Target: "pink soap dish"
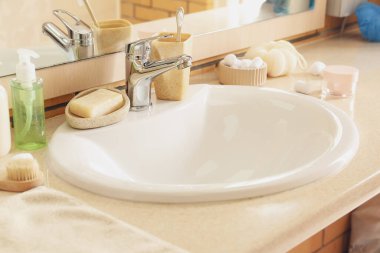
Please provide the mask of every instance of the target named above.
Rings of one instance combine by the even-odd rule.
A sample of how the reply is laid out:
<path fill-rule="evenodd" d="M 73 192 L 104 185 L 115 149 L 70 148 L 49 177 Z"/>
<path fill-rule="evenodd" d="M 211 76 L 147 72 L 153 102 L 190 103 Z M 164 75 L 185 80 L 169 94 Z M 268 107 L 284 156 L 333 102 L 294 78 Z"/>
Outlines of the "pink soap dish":
<path fill-rule="evenodd" d="M 267 78 L 267 67 L 265 63 L 262 68 L 254 69 L 238 69 L 227 66 L 222 63 L 218 63 L 217 73 L 218 77 L 221 84 L 232 85 L 243 85 L 258 86 L 262 86 L 266 82 Z"/>

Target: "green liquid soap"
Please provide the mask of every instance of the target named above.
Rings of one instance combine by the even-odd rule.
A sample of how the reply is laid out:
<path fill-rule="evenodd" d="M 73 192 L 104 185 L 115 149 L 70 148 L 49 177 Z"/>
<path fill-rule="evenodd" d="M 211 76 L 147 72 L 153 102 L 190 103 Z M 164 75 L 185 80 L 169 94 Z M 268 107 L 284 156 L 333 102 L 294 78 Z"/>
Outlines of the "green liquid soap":
<path fill-rule="evenodd" d="M 40 79 L 34 82 L 31 87 L 24 87 L 17 79 L 12 79 L 11 84 L 13 107 L 14 135 L 16 148 L 29 151 L 39 149 L 46 146 L 45 119 L 43 91 L 42 80 Z"/>

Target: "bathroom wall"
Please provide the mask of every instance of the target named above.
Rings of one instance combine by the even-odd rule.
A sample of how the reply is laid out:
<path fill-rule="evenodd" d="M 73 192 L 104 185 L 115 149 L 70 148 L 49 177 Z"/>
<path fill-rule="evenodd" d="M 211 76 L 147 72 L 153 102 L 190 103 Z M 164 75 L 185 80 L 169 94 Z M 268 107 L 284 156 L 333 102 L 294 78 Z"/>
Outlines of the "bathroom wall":
<path fill-rule="evenodd" d="M 183 7 L 186 13 L 192 13 L 207 10 L 225 4 L 225 2 L 230 2 L 234 1 L 239 2 L 239 0 L 173 0 L 121 0 L 121 14 L 123 18 L 127 19 L 133 23 L 138 23 L 151 20 L 170 17 L 174 15 L 178 7 Z"/>
<path fill-rule="evenodd" d="M 79 7 L 77 0 L 0 0 L 0 48 L 38 47 L 47 44 L 52 43 L 50 39 L 42 34 L 41 29 L 42 24 L 47 21 L 54 21 L 54 23 L 59 24 L 59 22 L 57 18 L 52 15 L 52 10 L 61 8 L 73 13 L 90 24 L 90 17 L 85 7 Z M 90 0 L 98 19 L 112 19 L 120 17 L 120 0 Z"/>

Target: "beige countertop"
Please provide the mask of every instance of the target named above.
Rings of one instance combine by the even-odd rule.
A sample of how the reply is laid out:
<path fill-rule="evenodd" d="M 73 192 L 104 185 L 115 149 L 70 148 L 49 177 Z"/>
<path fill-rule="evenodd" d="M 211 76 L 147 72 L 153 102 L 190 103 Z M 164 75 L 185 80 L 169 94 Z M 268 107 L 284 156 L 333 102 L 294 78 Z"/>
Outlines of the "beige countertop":
<path fill-rule="evenodd" d="M 285 252 L 374 196 L 380 192 L 380 81 L 380 49 L 380 44 L 364 42 L 357 33 L 350 33 L 343 36 L 302 46 L 300 51 L 308 61 L 321 60 L 328 64 L 343 64 L 357 66 L 360 70 L 360 78 L 356 98 L 329 101 L 352 115 L 360 133 L 360 146 L 357 154 L 351 163 L 341 172 L 296 189 L 264 197 L 222 202 L 195 204 L 162 204 L 140 203 L 112 199 L 99 196 L 70 185 L 51 174 L 48 174 L 48 182 L 50 187 L 66 192 L 81 199 L 90 205 L 151 233 L 160 238 L 192 252 L 219 252 Z M 268 80 L 267 86 L 288 90 L 292 88 L 293 81 L 292 76 Z M 192 83 L 215 83 L 216 78 L 214 72 L 192 78 Z M 47 120 L 47 128 L 49 137 L 64 120 L 62 116 Z M 46 171 L 45 158 L 46 149 L 34 153 Z"/>

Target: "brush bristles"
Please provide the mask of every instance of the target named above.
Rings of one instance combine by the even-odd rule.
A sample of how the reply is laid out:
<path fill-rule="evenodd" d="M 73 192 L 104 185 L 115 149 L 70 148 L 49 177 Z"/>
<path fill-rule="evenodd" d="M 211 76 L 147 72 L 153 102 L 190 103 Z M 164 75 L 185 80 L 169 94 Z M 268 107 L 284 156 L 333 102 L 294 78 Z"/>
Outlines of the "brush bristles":
<path fill-rule="evenodd" d="M 22 154 L 14 156 L 8 163 L 7 166 L 7 176 L 9 180 L 18 181 L 28 181 L 36 179 L 38 177 L 39 167 L 38 162 L 29 154 Z"/>

